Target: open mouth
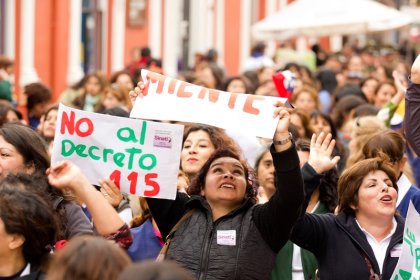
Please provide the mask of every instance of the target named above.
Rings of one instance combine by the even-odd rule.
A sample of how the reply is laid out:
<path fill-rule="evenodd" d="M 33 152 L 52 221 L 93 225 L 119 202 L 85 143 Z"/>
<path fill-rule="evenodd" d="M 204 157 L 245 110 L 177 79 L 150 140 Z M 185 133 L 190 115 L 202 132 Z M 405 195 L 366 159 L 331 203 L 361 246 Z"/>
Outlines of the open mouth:
<path fill-rule="evenodd" d="M 235 189 L 235 186 L 234 186 L 230 184 L 223 184 L 218 188 L 229 189 Z"/>
<path fill-rule="evenodd" d="M 380 200 L 384 202 L 391 202 L 392 201 L 392 197 L 388 195 L 384 196 L 380 199 Z"/>

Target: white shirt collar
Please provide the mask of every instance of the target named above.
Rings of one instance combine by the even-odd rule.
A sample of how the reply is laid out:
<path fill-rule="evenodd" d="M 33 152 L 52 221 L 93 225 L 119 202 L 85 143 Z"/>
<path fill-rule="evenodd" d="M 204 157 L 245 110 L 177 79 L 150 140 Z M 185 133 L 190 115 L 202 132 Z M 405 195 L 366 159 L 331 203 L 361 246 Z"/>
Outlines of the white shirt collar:
<path fill-rule="evenodd" d="M 397 223 L 394 217 L 392 220 L 393 226 L 389 234 L 382 240 L 378 242 L 371 234 L 358 223 L 357 219 L 355 219 L 357 224 L 366 236 L 367 240 L 373 251 L 379 267 L 381 274 L 384 261 L 386 256 L 386 252 L 391 240 L 392 236 L 395 232 L 397 227 Z"/>

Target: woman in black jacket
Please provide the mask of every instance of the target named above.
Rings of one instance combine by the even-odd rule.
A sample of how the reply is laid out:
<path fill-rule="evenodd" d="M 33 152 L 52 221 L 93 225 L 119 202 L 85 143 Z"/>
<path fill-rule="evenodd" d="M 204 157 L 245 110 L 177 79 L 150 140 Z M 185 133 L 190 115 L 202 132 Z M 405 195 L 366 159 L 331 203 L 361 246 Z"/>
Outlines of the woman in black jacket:
<path fill-rule="evenodd" d="M 303 184 L 299 166 L 299 159 L 288 129 L 290 118 L 289 112 L 284 108 L 278 108 L 277 113 L 280 117 L 271 151 L 276 168 L 276 175 L 279 179 L 276 185 L 277 190 L 267 203 L 256 205 L 256 194 L 248 178 L 248 169 L 239 156 L 228 150 L 217 150 L 204 165 L 188 190 L 190 197 L 182 193 L 178 193 L 175 201 L 147 198 L 148 204 L 163 236 L 167 236 L 170 231 L 174 226 L 189 210 L 193 209 L 192 215 L 180 224 L 179 228 L 174 234 L 168 250 L 167 257 L 174 260 L 190 271 L 196 279 L 269 279 L 270 274 L 274 263 L 276 254 L 288 239 L 291 228 L 301 212 L 301 205 L 303 198 Z"/>
<path fill-rule="evenodd" d="M 395 173 L 389 162 L 381 158 L 374 158 L 360 161 L 344 171 L 338 182 L 338 215 L 330 214 L 315 215 L 306 213 L 296 224 L 293 230 L 291 239 L 295 244 L 312 252 L 317 257 L 320 276 L 322 280 L 335 279 L 390 279 L 398 260 L 403 236 L 404 220 L 396 212 L 397 190 Z M 306 195 L 310 196 L 314 189 L 306 188 Z M 311 148 L 316 144 L 312 141 Z"/>

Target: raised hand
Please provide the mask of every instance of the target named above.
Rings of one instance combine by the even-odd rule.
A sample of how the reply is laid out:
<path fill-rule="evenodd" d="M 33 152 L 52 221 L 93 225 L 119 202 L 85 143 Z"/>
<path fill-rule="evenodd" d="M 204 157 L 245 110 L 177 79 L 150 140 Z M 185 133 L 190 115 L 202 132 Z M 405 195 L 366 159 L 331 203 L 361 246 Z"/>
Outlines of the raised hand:
<path fill-rule="evenodd" d="M 308 163 L 315 171 L 319 174 L 323 173 L 335 167 L 337 164 L 340 158 L 339 156 L 331 157 L 335 144 L 335 140 L 333 139 L 331 134 L 326 135 L 323 131 L 317 137 L 315 133 L 312 136 L 310 146 L 310 151 Z"/>
<path fill-rule="evenodd" d="M 120 203 L 123 199 L 123 196 L 120 190 L 112 180 L 108 178 L 99 181 L 101 187 L 100 191 L 105 198 L 114 208 L 118 207 Z"/>
<path fill-rule="evenodd" d="M 280 101 L 277 105 L 277 107 L 274 112 L 274 117 L 275 117 L 279 116 L 279 120 L 276 129 L 273 139 L 275 146 L 276 151 L 279 152 L 288 149 L 292 144 L 291 140 L 281 145 L 276 141 L 281 141 L 289 138 L 289 132 L 288 130 L 290 122 L 290 113 L 292 109 L 286 108 Z"/>
<path fill-rule="evenodd" d="M 48 178 L 50 184 L 59 189 L 68 188 L 72 189 L 74 191 L 75 189 L 83 186 L 83 184 L 89 184 L 88 180 L 77 166 L 68 161 L 61 161 L 54 164 L 46 171 Z"/>
<path fill-rule="evenodd" d="M 138 97 L 142 97 L 147 95 L 147 92 L 145 91 L 146 87 L 147 86 L 143 83 L 145 82 L 140 81 L 134 89 L 135 90 L 130 91 L 129 94 L 130 100 L 133 106 L 135 102 L 137 98 Z"/>

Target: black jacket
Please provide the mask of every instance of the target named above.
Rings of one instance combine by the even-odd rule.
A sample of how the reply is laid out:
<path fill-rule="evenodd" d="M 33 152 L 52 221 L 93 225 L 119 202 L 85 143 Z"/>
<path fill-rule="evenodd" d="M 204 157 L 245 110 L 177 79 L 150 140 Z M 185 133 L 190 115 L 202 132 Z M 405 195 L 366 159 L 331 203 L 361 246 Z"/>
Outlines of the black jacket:
<path fill-rule="evenodd" d="M 375 272 L 380 276 L 378 264 L 372 249 L 367 240 L 365 235 L 357 224 L 354 216 L 341 213 L 339 215 L 329 214 L 306 214 L 302 219 L 298 221 L 293 231 L 291 240 L 297 245 L 310 251 L 315 255 L 318 261 L 320 276 L 322 280 L 335 279 L 348 280 L 359 279 L 357 280 L 369 279 L 369 271 L 364 256 L 368 257 L 372 265 Z M 382 271 L 381 279 L 390 279 L 398 261 L 398 257 L 391 257 L 391 251 L 396 245 L 400 246 L 403 240 L 404 220 L 401 216 L 396 216 L 397 224 L 396 230 L 392 237 L 387 250 Z"/>
<path fill-rule="evenodd" d="M 192 216 L 182 224 L 175 234 L 173 238 L 167 254 L 168 258 L 173 259 L 189 270 L 198 279 L 269 279 L 272 268 L 274 264 L 276 254 L 289 238 L 291 229 L 301 211 L 301 206 L 303 199 L 303 183 L 299 166 L 299 159 L 294 147 L 278 154 L 271 149 L 276 170 L 277 184 L 276 182 L 277 191 L 267 204 L 253 205 L 249 200 L 245 200 L 241 206 L 225 216 L 213 222 L 211 210 L 206 200 L 199 196 L 193 196 L 189 199 L 186 195 L 178 193 L 175 201 L 152 199 L 147 200 L 153 216 L 163 236 L 167 235 L 176 222 L 181 218 L 187 209 L 196 209 Z M 236 245 L 217 245 L 218 235 L 227 231 L 233 231 Z"/>

